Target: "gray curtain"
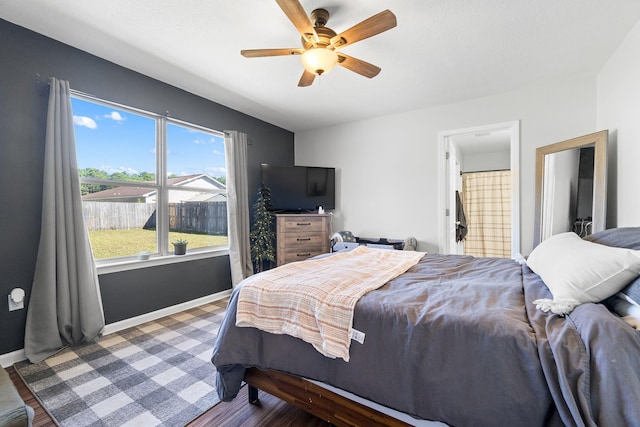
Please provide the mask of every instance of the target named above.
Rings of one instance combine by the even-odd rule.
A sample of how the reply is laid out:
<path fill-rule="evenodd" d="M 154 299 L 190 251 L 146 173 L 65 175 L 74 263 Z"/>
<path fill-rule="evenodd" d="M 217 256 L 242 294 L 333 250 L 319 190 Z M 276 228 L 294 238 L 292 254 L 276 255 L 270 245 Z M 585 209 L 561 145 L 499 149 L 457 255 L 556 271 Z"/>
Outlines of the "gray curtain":
<path fill-rule="evenodd" d="M 248 193 L 247 162 L 247 134 L 236 131 L 225 131 L 225 145 L 227 176 L 227 200 L 228 220 L 229 252 L 231 268 L 232 283 L 234 287 L 247 277 L 253 274 L 253 267 L 250 252 L 249 210 Z"/>
<path fill-rule="evenodd" d="M 25 335 L 25 353 L 30 362 L 37 363 L 67 346 L 90 341 L 99 336 L 104 326 L 104 318 L 96 271 L 83 214 L 76 156 L 69 83 L 52 78 L 50 82 L 50 93 L 46 129 L 41 232 L 34 277 L 28 306 Z"/>

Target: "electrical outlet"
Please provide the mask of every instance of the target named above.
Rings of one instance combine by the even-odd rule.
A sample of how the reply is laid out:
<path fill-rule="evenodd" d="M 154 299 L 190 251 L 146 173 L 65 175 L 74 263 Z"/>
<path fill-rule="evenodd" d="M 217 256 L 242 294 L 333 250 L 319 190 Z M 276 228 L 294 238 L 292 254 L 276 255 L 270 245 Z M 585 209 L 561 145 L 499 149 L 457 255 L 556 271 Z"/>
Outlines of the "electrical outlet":
<path fill-rule="evenodd" d="M 20 301 L 19 303 L 14 302 L 10 295 L 8 295 L 8 299 L 9 311 L 13 311 L 21 309 L 25 308 L 24 307 L 24 301 Z"/>

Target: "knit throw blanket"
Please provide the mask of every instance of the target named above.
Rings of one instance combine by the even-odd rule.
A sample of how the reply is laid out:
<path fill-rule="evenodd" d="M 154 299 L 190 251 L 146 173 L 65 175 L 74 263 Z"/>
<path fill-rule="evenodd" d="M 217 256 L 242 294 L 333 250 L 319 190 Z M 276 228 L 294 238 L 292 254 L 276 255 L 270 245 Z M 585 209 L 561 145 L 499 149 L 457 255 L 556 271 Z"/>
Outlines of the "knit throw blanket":
<path fill-rule="evenodd" d="M 291 335 L 312 344 L 323 355 L 333 358 L 341 358 L 348 362 L 354 310 L 357 301 L 365 294 L 380 287 L 390 280 L 405 272 L 419 261 L 426 254 L 422 252 L 375 249 L 360 246 L 349 252 L 337 253 L 332 256 L 291 263 L 248 277 L 242 284 L 238 298 L 236 327 L 254 327 L 270 333 Z"/>

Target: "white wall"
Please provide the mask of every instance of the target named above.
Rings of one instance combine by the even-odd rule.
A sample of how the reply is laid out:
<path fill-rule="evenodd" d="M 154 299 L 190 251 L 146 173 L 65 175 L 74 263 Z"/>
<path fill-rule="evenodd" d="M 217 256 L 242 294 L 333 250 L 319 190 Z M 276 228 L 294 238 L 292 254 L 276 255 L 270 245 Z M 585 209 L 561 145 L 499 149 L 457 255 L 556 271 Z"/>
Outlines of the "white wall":
<path fill-rule="evenodd" d="M 398 238 L 414 236 L 419 240 L 419 250 L 438 252 L 437 171 L 437 133 L 443 131 L 517 120 L 521 120 L 521 251 L 525 256 L 531 251 L 533 240 L 535 167 L 535 148 L 596 131 L 596 77 L 585 77 L 468 101 L 391 115 L 295 134 L 295 164 L 336 167 L 337 199 L 333 222 L 333 230 L 351 230 L 358 236 Z"/>
<path fill-rule="evenodd" d="M 599 129 L 610 129 L 609 140 L 609 161 L 607 227 L 640 226 L 640 175 L 638 171 L 640 163 L 640 54 L 640 22 L 638 22 L 607 62 L 599 74 L 597 80 L 597 121 Z"/>

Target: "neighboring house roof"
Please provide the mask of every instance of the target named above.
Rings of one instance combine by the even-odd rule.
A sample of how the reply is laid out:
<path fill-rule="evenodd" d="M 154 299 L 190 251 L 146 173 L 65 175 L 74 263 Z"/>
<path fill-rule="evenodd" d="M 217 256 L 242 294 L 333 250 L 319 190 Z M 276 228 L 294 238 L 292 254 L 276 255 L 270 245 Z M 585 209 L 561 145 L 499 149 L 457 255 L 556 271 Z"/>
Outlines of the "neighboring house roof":
<path fill-rule="evenodd" d="M 209 194 L 205 193 L 203 194 L 198 194 L 193 197 L 189 198 L 188 202 L 209 202 L 226 201 L 226 194 Z"/>
<path fill-rule="evenodd" d="M 225 189 L 226 186 L 210 176 L 205 174 L 197 174 L 193 175 L 189 175 L 171 178 L 166 179 L 169 185 L 185 185 L 192 182 L 202 179 L 209 181 L 212 184 L 216 186 L 220 189 Z"/>
<path fill-rule="evenodd" d="M 121 187 L 117 187 L 89 194 L 83 196 L 83 200 L 101 199 L 114 198 L 121 198 L 125 197 L 127 198 L 140 197 L 147 197 L 157 192 L 153 189 L 136 187 L 127 187 L 123 186 Z"/>
<path fill-rule="evenodd" d="M 119 186 L 113 188 L 89 194 L 82 196 L 83 200 L 110 200 L 123 199 L 146 198 L 153 196 L 157 191 L 154 189 L 141 187 Z M 202 180 L 219 189 L 224 189 L 227 187 L 215 179 L 205 174 L 190 175 L 177 177 L 167 179 L 167 183 L 172 186 L 187 186 L 190 184 L 197 184 L 197 181 Z M 152 183 L 148 181 L 144 183 Z"/>

